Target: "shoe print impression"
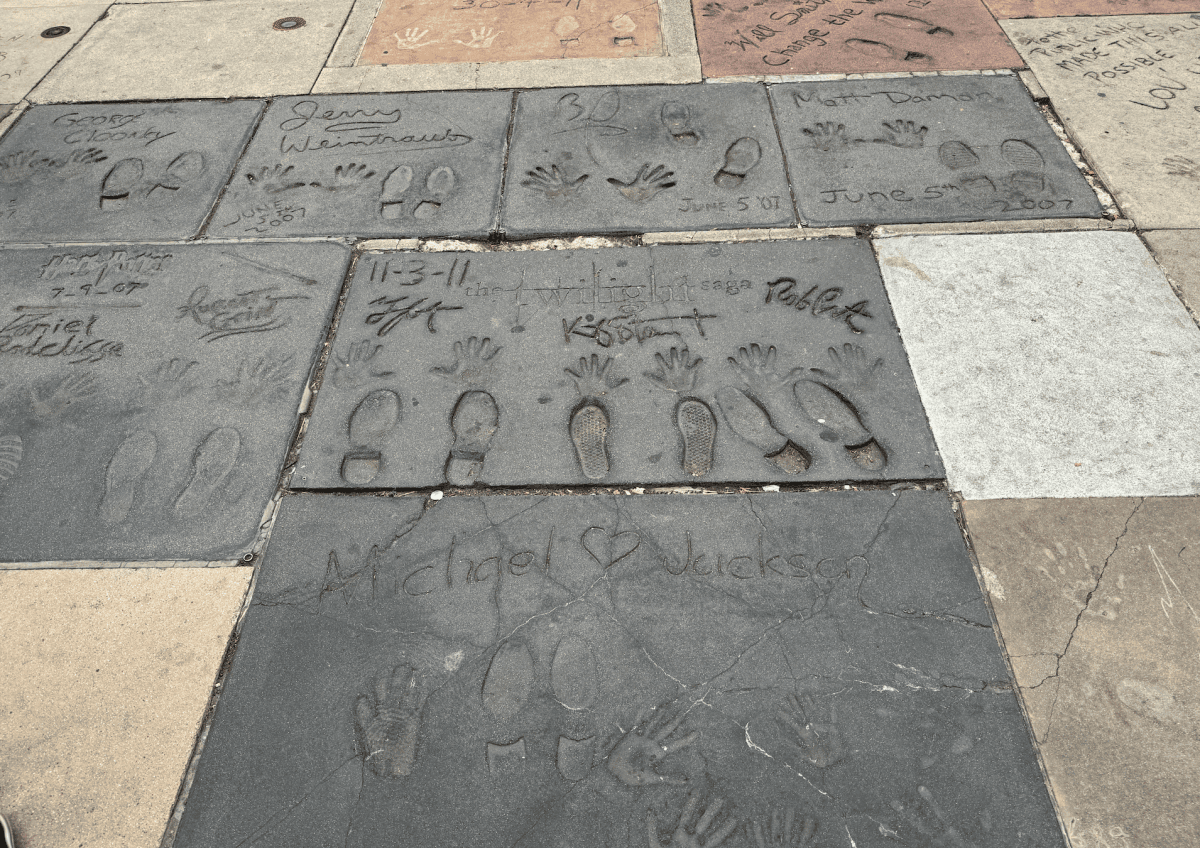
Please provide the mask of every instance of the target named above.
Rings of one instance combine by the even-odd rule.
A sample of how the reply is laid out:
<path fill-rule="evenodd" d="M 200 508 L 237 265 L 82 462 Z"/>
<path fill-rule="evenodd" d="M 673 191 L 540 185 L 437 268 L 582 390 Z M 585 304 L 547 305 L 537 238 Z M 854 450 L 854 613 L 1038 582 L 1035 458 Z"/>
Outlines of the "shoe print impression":
<path fill-rule="evenodd" d="M 183 519 L 197 518 L 206 511 L 216 493 L 232 472 L 241 446 L 241 434 L 235 428 L 223 427 L 212 431 L 198 447 L 193 458 L 193 476 L 175 501 L 174 510 L 176 517 Z"/>
<path fill-rule="evenodd" d="M 118 447 L 108 465 L 105 480 L 105 493 L 99 508 L 100 517 L 105 523 L 116 524 L 124 521 L 128 516 L 137 493 L 138 485 L 153 463 L 158 447 L 156 437 L 148 431 L 138 430 L 128 435 Z"/>
<path fill-rule="evenodd" d="M 460 396 L 451 415 L 450 426 L 455 439 L 446 465 L 446 482 L 454 486 L 471 486 L 477 483 L 483 471 L 485 457 L 499 424 L 499 409 L 492 395 L 483 391 L 469 391 Z"/>
<path fill-rule="evenodd" d="M 348 421 L 348 432 L 351 449 L 344 455 L 341 465 L 341 475 L 345 482 L 358 486 L 369 484 L 380 472 L 383 466 L 383 456 L 382 449 L 401 419 L 401 404 L 399 396 L 393 391 L 386 389 L 379 389 L 366 394 L 355 407 Z"/>

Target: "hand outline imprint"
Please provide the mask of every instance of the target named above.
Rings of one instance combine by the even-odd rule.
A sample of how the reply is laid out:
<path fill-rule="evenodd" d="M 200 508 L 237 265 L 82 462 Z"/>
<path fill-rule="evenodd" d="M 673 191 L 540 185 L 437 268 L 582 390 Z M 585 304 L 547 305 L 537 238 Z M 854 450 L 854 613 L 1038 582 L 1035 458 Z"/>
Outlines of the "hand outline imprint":
<path fill-rule="evenodd" d="M 468 43 L 457 39 L 454 42 L 473 49 L 490 48 L 493 42 L 503 31 L 494 31 L 485 26 L 478 31 L 471 29 L 471 39 Z"/>
<path fill-rule="evenodd" d="M 612 185 L 627 199 L 636 203 L 646 203 L 663 191 L 676 186 L 673 171 L 667 171 L 665 164 L 651 167 L 650 163 L 644 163 L 632 180 L 625 182 L 615 178 L 608 178 L 607 182 Z"/>
<path fill-rule="evenodd" d="M 781 818 L 779 809 L 772 809 L 769 832 L 764 833 L 763 825 L 755 819 L 752 824 L 752 830 L 757 848 L 807 848 L 811 845 L 817 824 L 816 819 L 801 818 L 799 830 L 795 828 L 796 812 L 795 808 L 789 808 L 785 816 Z"/>
<path fill-rule="evenodd" d="M 57 416 L 78 400 L 91 396 L 98 390 L 95 376 L 88 373 L 75 373 L 61 380 L 50 394 L 44 400 L 36 389 L 30 385 L 31 409 L 38 419 L 44 420 Z"/>
<path fill-rule="evenodd" d="M 664 705 L 642 709 L 635 719 L 634 727 L 619 740 L 608 756 L 608 770 L 626 786 L 663 785 L 686 785 L 686 777 L 659 774 L 654 766 L 668 755 L 692 745 L 700 736 L 699 732 L 691 732 L 680 738 L 672 738 L 680 729 L 687 715 L 679 709 L 672 715 Z"/>
<path fill-rule="evenodd" d="M 281 164 L 259 167 L 256 173 L 252 172 L 245 174 L 247 181 L 253 186 L 260 187 L 266 194 L 276 194 L 302 187 L 306 185 L 304 181 L 295 179 L 291 173 L 296 169 L 290 165 L 285 167 Z"/>
<path fill-rule="evenodd" d="M 492 360 L 501 352 L 502 347 L 495 345 L 490 338 L 480 339 L 474 335 L 463 341 L 457 341 L 453 343 L 454 363 L 447 366 L 432 366 L 429 372 L 450 380 L 467 383 L 481 383 L 488 375 L 492 366 Z"/>
<path fill-rule="evenodd" d="M 326 183 L 316 182 L 310 184 L 316 187 L 320 187 L 331 192 L 357 189 L 377 174 L 365 164 L 350 163 L 345 165 L 339 165 L 335 167 L 333 176 Z"/>
<path fill-rule="evenodd" d="M 392 34 L 399 48 L 409 50 L 415 50 L 431 44 L 440 43 L 436 41 L 421 42 L 421 39 L 425 37 L 429 31 L 428 29 L 420 30 L 419 27 L 406 28 L 403 40 L 398 32 Z"/>
<path fill-rule="evenodd" d="M 590 358 L 580 357 L 578 365 L 579 372 L 564 367 L 564 372 L 570 376 L 575 382 L 578 393 L 583 397 L 600 397 L 628 382 L 627 378 L 616 378 L 608 374 L 613 364 L 613 357 L 606 357 L 601 364 L 598 354 L 592 354 Z"/>
<path fill-rule="evenodd" d="M 381 676 L 377 679 L 374 695 L 359 695 L 355 705 L 355 724 L 365 763 L 380 777 L 391 778 L 409 775 L 415 765 L 420 718 L 420 693 L 415 669 L 403 665 L 395 667 L 388 678 Z"/>
<path fill-rule="evenodd" d="M 791 386 L 805 373 L 805 368 L 799 366 L 784 374 L 780 374 L 776 367 L 777 351 L 773 345 L 764 353 L 760 345 L 754 342 L 748 347 L 740 347 L 736 359 L 729 356 L 728 361 L 740 378 L 753 393 L 761 397 L 768 397 L 789 391 Z"/>
<path fill-rule="evenodd" d="M 845 125 L 830 123 L 816 123 L 813 128 L 803 128 L 802 133 L 810 139 L 816 149 L 826 152 L 831 152 L 836 148 L 847 147 L 850 142 Z"/>
<path fill-rule="evenodd" d="M 369 380 L 393 376 L 395 372 L 390 370 L 385 371 L 372 369 L 369 364 L 383 348 L 383 344 L 373 344 L 369 339 L 349 345 L 344 359 L 338 356 L 336 350 L 332 355 L 331 367 L 328 372 L 334 387 L 352 389 L 359 388 Z"/>
<path fill-rule="evenodd" d="M 777 711 L 777 717 L 782 727 L 791 729 L 796 736 L 791 742 L 809 763 L 819 768 L 825 768 L 838 762 L 843 758 L 843 747 L 833 708 L 830 708 L 830 723 L 812 723 L 809 717 L 816 712 L 816 705 L 808 694 L 798 695 L 789 693 L 787 708 Z"/>
<path fill-rule="evenodd" d="M 699 367 L 704 360 L 699 357 L 692 359 L 687 348 L 679 349 L 672 347 L 669 352 L 669 360 L 660 353 L 655 353 L 658 369 L 658 373 L 647 371 L 642 374 L 655 385 L 665 390 L 681 394 L 693 391 L 699 375 Z"/>
<path fill-rule="evenodd" d="M 552 164 L 548 172 L 544 167 L 538 166 L 527 172 L 528 179 L 522 181 L 521 185 L 531 190 L 542 193 L 547 199 L 565 201 L 575 196 L 581 191 L 583 183 L 590 177 L 586 173 L 574 180 L 568 179 L 559 169 L 557 165 Z"/>
<path fill-rule="evenodd" d="M 867 391 L 875 387 L 877 373 L 884 363 L 883 357 L 877 357 L 872 361 L 861 346 L 851 343 L 844 343 L 840 351 L 835 347 L 827 347 L 827 355 L 831 363 L 827 369 L 811 368 L 812 372 L 827 380 Z"/>
<path fill-rule="evenodd" d="M 707 804 L 693 827 L 689 827 L 689 820 L 696 814 L 700 801 L 699 797 L 690 793 L 668 843 L 660 841 L 658 833 L 658 823 L 653 811 L 647 811 L 647 831 L 649 848 L 716 848 L 735 830 L 739 822 L 736 818 L 731 816 L 724 820 L 722 824 L 710 833 L 708 832 L 716 822 L 718 814 L 724 805 L 724 799 L 716 798 Z"/>
<path fill-rule="evenodd" d="M 874 139 L 874 143 L 880 143 L 903 149 L 916 149 L 923 148 L 925 144 L 925 137 L 928 131 L 928 126 L 917 127 L 913 121 L 898 120 L 892 123 L 883 122 L 884 137 Z"/>

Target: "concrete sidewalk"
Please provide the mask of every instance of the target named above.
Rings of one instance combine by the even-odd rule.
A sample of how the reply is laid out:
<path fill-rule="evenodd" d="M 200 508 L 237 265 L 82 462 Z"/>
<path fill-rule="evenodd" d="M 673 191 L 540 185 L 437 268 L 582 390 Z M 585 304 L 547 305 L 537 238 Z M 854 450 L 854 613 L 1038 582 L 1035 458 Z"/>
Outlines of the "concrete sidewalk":
<path fill-rule="evenodd" d="M 0 805 L 22 846 L 479 845 L 1175 848 L 1196 842 L 1200 738 L 1200 416 L 1200 96 L 1200 0 L 764 0 L 754 3 L 587 0 L 150 0 L 124 3 L 0 0 L 0 188 L 0 622 Z"/>

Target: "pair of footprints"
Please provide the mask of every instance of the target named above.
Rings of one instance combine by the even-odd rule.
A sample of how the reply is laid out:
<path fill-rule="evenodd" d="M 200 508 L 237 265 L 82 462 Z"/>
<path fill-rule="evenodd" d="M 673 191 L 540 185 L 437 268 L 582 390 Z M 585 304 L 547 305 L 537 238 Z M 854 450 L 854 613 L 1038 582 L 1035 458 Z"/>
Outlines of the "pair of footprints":
<path fill-rule="evenodd" d="M 1047 189 L 1044 158 L 1032 144 L 1018 139 L 1008 139 L 1001 143 L 999 150 L 1002 158 L 1013 170 L 1003 182 L 1023 196 L 1038 195 Z M 962 190 L 972 198 L 983 201 L 994 199 L 997 193 L 997 186 L 993 179 L 980 171 L 981 159 L 976 151 L 962 141 L 949 141 L 940 145 L 938 153 L 940 162 L 951 171 L 962 172 L 959 182 Z"/>
<path fill-rule="evenodd" d="M 367 485 L 377 477 L 383 466 L 383 447 L 402 418 L 402 403 L 396 392 L 388 389 L 378 389 L 367 394 L 354 409 L 349 420 L 349 437 L 351 448 L 343 457 L 340 472 L 346 482 L 356 486 Z M 471 486 L 477 481 L 483 469 L 484 458 L 498 425 L 499 409 L 490 393 L 475 390 L 461 394 L 451 414 L 451 425 L 454 441 L 445 469 L 447 483 L 456 486 Z"/>
<path fill-rule="evenodd" d="M 762 151 L 760 143 L 752 137 L 743 137 L 736 140 L 727 148 L 723 165 L 714 176 L 714 184 L 721 188 L 732 189 L 741 185 L 747 174 L 761 161 Z M 700 140 L 700 134 L 692 127 L 690 109 L 686 104 L 678 101 L 669 101 L 662 107 L 659 118 L 674 142 L 687 146 L 697 146 Z"/>
<path fill-rule="evenodd" d="M 118 211 L 125 208 L 132 196 L 150 198 L 158 191 L 175 192 L 198 179 L 207 170 L 204 158 L 200 152 L 190 151 L 181 154 L 169 163 L 162 173 L 156 177 L 146 178 L 144 161 L 139 158 L 129 158 L 121 160 L 112 167 L 101 181 L 99 206 L 102 211 Z"/>
<path fill-rule="evenodd" d="M 451 196 L 458 184 L 458 178 L 449 166 L 438 166 L 431 170 L 424 181 L 428 195 L 411 206 L 411 214 L 413 218 L 420 220 L 430 219 L 439 214 L 442 204 Z M 380 196 L 380 214 L 384 219 L 393 220 L 401 218 L 404 214 L 407 200 L 404 196 L 412 185 L 414 178 L 414 169 L 407 165 L 400 165 L 392 170 L 384 179 Z"/>
<path fill-rule="evenodd" d="M 233 470 L 241 448 L 241 435 L 235 428 L 223 427 L 212 431 L 201 441 L 192 458 L 192 476 L 175 500 L 172 508 L 175 516 L 181 520 L 196 517 L 203 513 Z M 100 518 L 107 524 L 118 524 L 126 520 L 131 510 L 141 481 L 149 470 L 157 454 L 158 441 L 152 432 L 139 430 L 131 433 L 122 441 L 111 458 L 106 471 L 105 490 L 99 509 Z"/>
<path fill-rule="evenodd" d="M 875 39 L 851 38 L 843 43 L 851 49 L 876 59 L 910 62 L 930 62 L 934 58 L 926 53 L 895 46 Z M 938 38 L 952 38 L 955 34 L 949 29 L 918 17 L 891 13 L 876 13 L 873 18 L 878 22 L 897 29 L 920 33 Z"/>

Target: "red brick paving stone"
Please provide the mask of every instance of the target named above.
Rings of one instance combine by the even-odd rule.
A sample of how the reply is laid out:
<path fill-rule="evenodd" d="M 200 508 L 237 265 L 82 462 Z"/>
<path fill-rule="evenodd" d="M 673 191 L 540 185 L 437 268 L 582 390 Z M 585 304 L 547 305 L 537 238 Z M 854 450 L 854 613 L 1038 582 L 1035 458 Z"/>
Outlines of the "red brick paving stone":
<path fill-rule="evenodd" d="M 495 62 L 571 58 L 625 58 L 663 55 L 658 3 L 629 0 L 384 0 L 356 65 L 404 65 L 473 62 Z"/>
<path fill-rule="evenodd" d="M 1046 17 L 1092 15 L 1120 15 L 1200 12 L 1200 0 L 984 0 L 991 12 L 998 18 Z"/>
<path fill-rule="evenodd" d="M 981 0 L 719 0 L 692 0 L 703 72 L 708 77 L 778 74 L 891 72 L 946 70 L 971 70 L 1024 67 L 1021 60 Z"/>

